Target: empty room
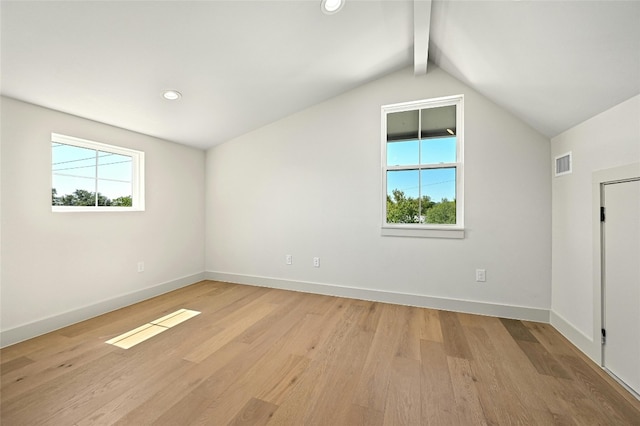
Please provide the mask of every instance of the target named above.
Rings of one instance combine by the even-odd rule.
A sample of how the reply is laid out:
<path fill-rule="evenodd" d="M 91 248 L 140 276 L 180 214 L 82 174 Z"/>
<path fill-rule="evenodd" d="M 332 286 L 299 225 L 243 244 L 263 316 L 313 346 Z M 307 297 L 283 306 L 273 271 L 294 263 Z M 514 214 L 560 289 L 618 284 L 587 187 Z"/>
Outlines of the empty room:
<path fill-rule="evenodd" d="M 640 1 L 435 0 L 0 1 L 0 424 L 5 425 L 505 425 L 640 425 Z"/>

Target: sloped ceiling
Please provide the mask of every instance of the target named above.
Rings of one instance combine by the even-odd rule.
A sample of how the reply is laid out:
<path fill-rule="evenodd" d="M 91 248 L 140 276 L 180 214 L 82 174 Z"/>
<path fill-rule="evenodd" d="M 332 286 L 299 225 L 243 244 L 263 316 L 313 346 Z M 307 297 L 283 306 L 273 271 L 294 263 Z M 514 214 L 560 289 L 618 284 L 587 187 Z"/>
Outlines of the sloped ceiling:
<path fill-rule="evenodd" d="M 434 3 L 431 21 L 431 39 L 430 58 L 442 68 L 502 106 L 508 109 L 545 135 L 552 137 L 609 108 L 640 93 L 640 1 L 447 1 Z"/>
<path fill-rule="evenodd" d="M 413 1 L 349 1 L 339 14 L 325 15 L 320 10 L 320 0 L 276 1 L 123 1 L 117 2 L 1 1 L 1 94 L 132 130 L 201 148 L 211 147 L 403 67 L 413 65 Z M 428 59 L 517 115 L 547 136 L 553 136 L 640 92 L 640 2 L 632 1 L 433 1 Z M 164 89 L 178 89 L 184 96 L 173 103 L 161 98 Z"/>

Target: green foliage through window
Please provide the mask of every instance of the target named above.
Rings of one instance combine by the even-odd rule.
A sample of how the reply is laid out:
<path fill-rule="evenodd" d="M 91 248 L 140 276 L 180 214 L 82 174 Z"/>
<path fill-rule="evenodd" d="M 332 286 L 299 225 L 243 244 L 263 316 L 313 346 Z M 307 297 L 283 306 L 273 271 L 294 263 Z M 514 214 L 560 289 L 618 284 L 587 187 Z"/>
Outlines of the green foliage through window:
<path fill-rule="evenodd" d="M 112 200 L 98 192 L 97 197 L 95 192 L 79 189 L 75 190 L 73 193 L 60 196 L 58 196 L 56 188 L 52 188 L 52 206 L 100 206 L 123 207 L 132 207 L 132 200 L 131 196 L 122 196 Z"/>
<path fill-rule="evenodd" d="M 387 223 L 404 223 L 437 224 L 456 224 L 456 200 L 450 201 L 445 198 L 438 202 L 432 201 L 429 196 L 423 196 L 420 198 L 407 197 L 403 191 L 394 188 L 391 196 L 387 195 Z"/>

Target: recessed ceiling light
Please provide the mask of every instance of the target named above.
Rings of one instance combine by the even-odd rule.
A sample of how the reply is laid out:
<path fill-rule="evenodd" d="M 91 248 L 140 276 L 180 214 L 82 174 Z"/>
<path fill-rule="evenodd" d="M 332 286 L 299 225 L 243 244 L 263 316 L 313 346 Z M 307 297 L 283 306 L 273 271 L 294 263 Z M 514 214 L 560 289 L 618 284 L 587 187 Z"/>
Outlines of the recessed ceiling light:
<path fill-rule="evenodd" d="M 163 97 L 168 100 L 176 100 L 180 98 L 182 96 L 180 92 L 173 90 L 167 90 L 163 93 Z"/>
<path fill-rule="evenodd" d="M 340 11 L 344 5 L 344 0 L 322 0 L 321 5 L 321 10 L 326 14 L 332 14 L 336 13 Z"/>
<path fill-rule="evenodd" d="M 455 132 L 449 128 L 447 128 L 446 131 L 451 135 L 455 135 Z"/>

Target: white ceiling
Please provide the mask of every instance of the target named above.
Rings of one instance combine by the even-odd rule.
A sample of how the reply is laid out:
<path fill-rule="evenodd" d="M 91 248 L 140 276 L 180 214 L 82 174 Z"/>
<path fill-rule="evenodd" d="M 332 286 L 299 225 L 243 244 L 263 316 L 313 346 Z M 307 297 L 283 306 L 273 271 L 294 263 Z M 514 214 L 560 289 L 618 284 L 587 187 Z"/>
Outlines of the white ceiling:
<path fill-rule="evenodd" d="M 430 58 L 445 70 L 508 109 L 545 135 L 552 137 L 609 108 L 640 93 L 640 1 L 572 0 L 568 1 L 451 1 L 435 3 L 431 19 L 431 39 Z"/>
<path fill-rule="evenodd" d="M 413 63 L 414 2 L 401 0 L 349 1 L 340 13 L 328 16 L 320 12 L 320 0 L 260 1 L 183 1 L 42 2 L 1 1 L 1 94 L 80 116 L 201 148 L 208 148 Z M 429 59 L 550 137 L 640 92 L 640 2 L 636 1 L 436 1 L 432 2 Z M 164 88 L 182 91 L 183 98 L 172 103 L 161 98 Z"/>

